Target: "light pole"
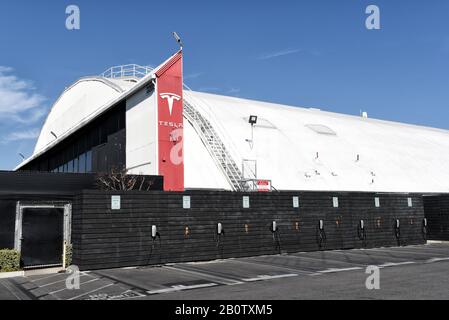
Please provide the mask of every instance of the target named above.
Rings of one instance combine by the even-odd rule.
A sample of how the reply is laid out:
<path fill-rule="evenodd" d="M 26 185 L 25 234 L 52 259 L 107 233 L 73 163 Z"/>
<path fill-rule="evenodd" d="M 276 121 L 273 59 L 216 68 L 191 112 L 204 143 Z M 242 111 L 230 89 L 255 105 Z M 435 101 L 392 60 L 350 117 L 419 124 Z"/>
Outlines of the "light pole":
<path fill-rule="evenodd" d="M 173 35 L 175 39 L 179 45 L 180 46 L 180 50 L 184 49 L 183 48 L 183 44 L 182 41 L 180 37 L 177 33 L 178 32 L 173 32 Z"/>

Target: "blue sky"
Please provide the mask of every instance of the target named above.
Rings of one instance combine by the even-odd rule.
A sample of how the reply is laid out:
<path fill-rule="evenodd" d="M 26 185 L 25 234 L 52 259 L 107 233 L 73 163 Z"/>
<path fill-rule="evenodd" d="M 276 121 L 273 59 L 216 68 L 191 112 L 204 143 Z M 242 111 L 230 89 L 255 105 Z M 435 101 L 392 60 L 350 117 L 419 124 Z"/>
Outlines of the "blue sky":
<path fill-rule="evenodd" d="M 110 66 L 130 63 L 157 65 L 177 49 L 170 33 L 176 30 L 183 38 L 185 46 L 185 81 L 192 89 L 215 93 L 301 106 L 316 107 L 326 110 L 357 115 L 361 109 L 368 112 L 370 117 L 433 126 L 449 130 L 449 1 L 376 0 L 244 1 L 221 0 L 209 1 L 127 1 L 43 0 L 39 1 L 1 0 L 0 8 L 0 169 L 12 169 L 20 160 L 18 154 L 31 155 L 40 128 L 50 107 L 64 88 L 82 76 L 99 74 Z M 81 11 L 81 31 L 68 31 L 65 27 L 65 8 L 71 4 L 78 5 Z M 365 25 L 365 8 L 372 3 L 380 7 L 381 13 L 381 30 L 366 30 Z"/>

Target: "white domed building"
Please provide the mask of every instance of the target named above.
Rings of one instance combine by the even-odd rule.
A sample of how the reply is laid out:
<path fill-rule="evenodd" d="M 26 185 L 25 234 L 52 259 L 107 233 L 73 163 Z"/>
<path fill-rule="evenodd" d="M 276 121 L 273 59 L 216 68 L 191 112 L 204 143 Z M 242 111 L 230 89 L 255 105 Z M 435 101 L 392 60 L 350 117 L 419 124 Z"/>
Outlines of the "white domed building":
<path fill-rule="evenodd" d="M 250 190 L 258 191 L 277 190 L 297 190 L 444 193 L 449 192 L 449 131 L 407 124 L 371 119 L 367 115 L 355 116 L 322 111 L 318 109 L 289 106 L 192 91 L 182 85 L 182 52 L 178 52 L 155 69 L 133 65 L 112 68 L 100 76 L 82 78 L 66 89 L 52 107 L 43 127 L 32 156 L 18 166 L 17 170 L 64 172 L 105 172 L 114 168 L 126 168 L 130 174 L 164 175 L 166 191 L 181 191 L 187 189 Z"/>

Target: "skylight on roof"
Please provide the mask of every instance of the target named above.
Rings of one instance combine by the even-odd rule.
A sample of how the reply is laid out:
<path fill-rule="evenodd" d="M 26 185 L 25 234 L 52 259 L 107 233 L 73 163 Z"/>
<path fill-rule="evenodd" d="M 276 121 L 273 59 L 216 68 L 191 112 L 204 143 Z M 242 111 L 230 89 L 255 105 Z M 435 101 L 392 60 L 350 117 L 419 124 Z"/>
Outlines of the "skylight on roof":
<path fill-rule="evenodd" d="M 307 124 L 305 126 L 315 132 L 315 133 L 327 135 L 332 135 L 336 136 L 337 135 L 336 132 L 327 126 L 319 124 Z"/>

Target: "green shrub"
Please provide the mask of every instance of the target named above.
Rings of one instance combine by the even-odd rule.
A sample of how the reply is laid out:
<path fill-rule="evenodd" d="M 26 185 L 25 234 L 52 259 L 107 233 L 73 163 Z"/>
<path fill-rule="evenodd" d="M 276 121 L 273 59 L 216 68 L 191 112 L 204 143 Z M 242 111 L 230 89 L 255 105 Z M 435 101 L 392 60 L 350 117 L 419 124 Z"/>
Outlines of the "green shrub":
<path fill-rule="evenodd" d="M 0 250 L 0 272 L 8 272 L 19 271 L 20 269 L 20 255 L 18 251 L 12 250 L 4 249 L 6 250 Z"/>

